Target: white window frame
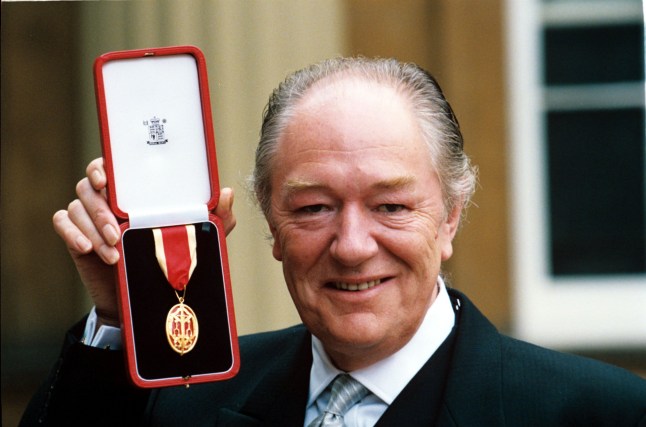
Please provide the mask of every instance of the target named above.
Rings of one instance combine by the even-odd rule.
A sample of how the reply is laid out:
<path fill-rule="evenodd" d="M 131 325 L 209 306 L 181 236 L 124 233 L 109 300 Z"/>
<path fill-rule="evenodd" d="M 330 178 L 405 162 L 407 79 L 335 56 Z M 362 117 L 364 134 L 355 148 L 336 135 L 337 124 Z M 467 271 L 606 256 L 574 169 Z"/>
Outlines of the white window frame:
<path fill-rule="evenodd" d="M 559 101 L 561 93 L 545 90 L 542 83 L 541 35 L 544 22 L 556 24 L 561 20 L 569 22 L 576 16 L 584 23 L 598 18 L 610 23 L 612 19 L 622 20 L 634 15 L 636 6 L 641 10 L 642 6 L 635 2 L 611 0 L 594 0 L 581 7 L 582 1 L 507 0 L 506 7 L 507 16 L 508 109 L 511 209 L 511 229 L 513 301 L 513 332 L 516 337 L 546 346 L 560 349 L 641 348 L 646 347 L 646 274 L 554 277 L 550 274 L 549 249 L 549 220 L 547 187 L 545 110 L 548 105 L 563 102 L 562 108 L 567 108 L 567 95 L 564 101 Z M 620 96 L 606 101 L 613 105 L 625 102 L 644 106 L 644 97 L 638 92 L 638 96 Z M 635 85 L 626 85 L 617 89 L 635 93 Z M 593 90 L 588 92 L 591 102 L 595 102 Z M 639 84 L 638 90 L 644 91 L 644 84 Z"/>

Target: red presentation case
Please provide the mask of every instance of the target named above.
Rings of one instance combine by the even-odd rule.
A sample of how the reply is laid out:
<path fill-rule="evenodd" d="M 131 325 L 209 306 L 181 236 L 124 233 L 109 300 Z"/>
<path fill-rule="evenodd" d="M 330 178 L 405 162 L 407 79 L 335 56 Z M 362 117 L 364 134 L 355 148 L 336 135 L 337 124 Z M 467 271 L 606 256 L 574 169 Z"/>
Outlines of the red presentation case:
<path fill-rule="evenodd" d="M 229 379 L 237 374 L 240 363 L 224 229 L 221 219 L 212 214 L 219 200 L 218 173 L 205 58 L 197 47 L 179 46 L 106 53 L 98 58 L 94 65 L 95 87 L 105 168 L 108 180 L 107 192 L 109 205 L 120 222 L 122 237 L 117 247 L 121 256 L 118 266 L 118 293 L 123 341 L 130 378 L 135 385 L 145 388 L 181 385 Z M 173 351 L 166 333 L 166 319 L 170 309 L 178 302 L 178 296 L 167 281 L 155 257 L 153 229 L 186 224 L 194 224 L 197 244 L 197 264 L 186 289 L 185 302 L 195 313 L 199 326 L 199 334 L 194 349 L 183 354 Z"/>

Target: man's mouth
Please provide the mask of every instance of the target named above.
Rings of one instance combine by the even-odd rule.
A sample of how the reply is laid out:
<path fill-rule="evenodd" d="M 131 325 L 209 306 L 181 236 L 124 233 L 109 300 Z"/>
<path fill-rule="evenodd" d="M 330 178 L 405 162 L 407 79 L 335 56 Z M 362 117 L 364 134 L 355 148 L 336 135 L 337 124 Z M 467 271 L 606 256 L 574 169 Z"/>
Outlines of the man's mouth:
<path fill-rule="evenodd" d="M 339 290 L 354 291 L 360 291 L 372 288 L 377 285 L 381 284 L 381 278 L 380 279 L 370 281 L 358 283 L 334 282 L 334 286 Z"/>

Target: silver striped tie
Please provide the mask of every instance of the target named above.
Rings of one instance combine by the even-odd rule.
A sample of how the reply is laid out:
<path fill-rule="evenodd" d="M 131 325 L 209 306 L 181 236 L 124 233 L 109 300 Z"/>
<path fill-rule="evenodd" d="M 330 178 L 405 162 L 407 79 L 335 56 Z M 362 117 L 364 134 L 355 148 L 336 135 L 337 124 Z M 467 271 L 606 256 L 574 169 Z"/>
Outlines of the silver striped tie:
<path fill-rule="evenodd" d="M 324 412 L 311 422 L 308 427 L 341 427 L 345 426 L 343 418 L 347 411 L 369 393 L 366 388 L 347 374 L 341 374 L 336 377 L 332 384 L 330 400 Z"/>

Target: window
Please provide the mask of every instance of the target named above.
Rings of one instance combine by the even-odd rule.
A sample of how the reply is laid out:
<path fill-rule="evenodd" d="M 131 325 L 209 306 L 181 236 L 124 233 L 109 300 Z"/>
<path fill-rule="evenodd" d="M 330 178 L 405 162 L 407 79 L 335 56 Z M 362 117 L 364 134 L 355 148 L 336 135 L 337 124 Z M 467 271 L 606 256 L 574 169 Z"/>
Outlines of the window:
<path fill-rule="evenodd" d="M 646 159 L 644 60 L 644 26 L 642 2 L 634 0 L 532 0 L 520 2 L 508 1 L 508 26 L 510 86 L 510 139 L 513 212 L 514 281 L 516 291 L 515 320 L 518 336 L 546 345 L 568 348 L 645 345 L 646 337 Z"/>

